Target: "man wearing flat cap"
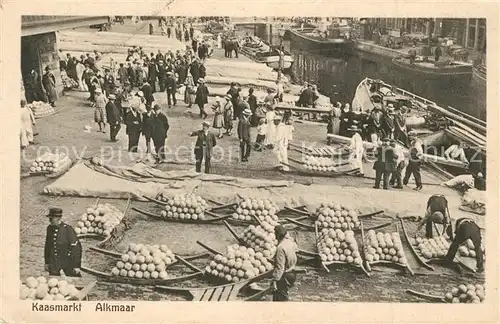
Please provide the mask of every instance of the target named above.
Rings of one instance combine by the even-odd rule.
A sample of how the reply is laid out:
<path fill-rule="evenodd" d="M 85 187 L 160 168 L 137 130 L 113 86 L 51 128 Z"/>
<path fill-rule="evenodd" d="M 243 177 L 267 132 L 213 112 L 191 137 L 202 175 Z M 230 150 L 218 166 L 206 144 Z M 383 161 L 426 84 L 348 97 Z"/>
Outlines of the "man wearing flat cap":
<path fill-rule="evenodd" d="M 69 225 L 61 221 L 63 214 L 63 210 L 60 208 L 50 208 L 49 212 L 47 216 L 49 218 L 50 224 L 47 228 L 44 256 L 45 262 L 45 270 L 49 272 L 50 275 L 57 276 L 61 276 L 61 270 L 63 270 L 66 276 L 77 277 L 81 277 L 80 270 L 81 266 L 82 246 L 73 228 Z"/>
<path fill-rule="evenodd" d="M 247 162 L 250 155 L 251 150 L 250 135 L 250 129 L 251 127 L 249 119 L 252 113 L 249 108 L 248 108 L 243 111 L 238 123 L 238 136 L 240 143 L 240 153 L 242 162 Z"/>
<path fill-rule="evenodd" d="M 278 243 L 274 259 L 273 279 L 271 284 L 271 288 L 273 292 L 273 301 L 287 301 L 290 299 L 288 293 L 289 289 L 293 286 L 296 280 L 296 275 L 294 271 L 297 261 L 297 257 L 296 253 L 297 245 L 288 234 L 286 229 L 281 225 L 279 225 L 274 228 L 274 233 Z"/>
<path fill-rule="evenodd" d="M 216 145 L 216 139 L 214 134 L 209 131 L 210 123 L 203 121 L 201 130 L 196 131 L 189 134 L 192 137 L 197 135 L 197 139 L 195 144 L 194 153 L 196 161 L 196 172 L 201 172 L 201 165 L 204 159 L 205 161 L 205 173 L 210 173 L 211 165 L 210 163 L 211 159 L 212 150 Z"/>
<path fill-rule="evenodd" d="M 115 102 L 116 97 L 113 93 L 108 96 L 109 101 L 107 102 L 105 107 L 106 113 L 106 119 L 110 126 L 110 140 L 113 142 L 117 142 L 116 137 L 118 133 L 121 128 L 121 120 L 122 120 L 120 111 Z"/>

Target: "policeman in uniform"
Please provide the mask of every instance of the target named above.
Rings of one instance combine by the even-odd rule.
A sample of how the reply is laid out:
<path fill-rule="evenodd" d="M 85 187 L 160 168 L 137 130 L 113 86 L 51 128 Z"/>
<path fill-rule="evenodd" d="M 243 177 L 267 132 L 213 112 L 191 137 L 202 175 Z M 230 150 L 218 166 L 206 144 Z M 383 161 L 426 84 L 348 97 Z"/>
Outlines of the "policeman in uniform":
<path fill-rule="evenodd" d="M 469 239 L 473 242 L 476 256 L 476 264 L 477 272 L 484 272 L 484 263 L 483 252 L 481 248 L 481 244 L 482 240 L 480 229 L 478 225 L 470 218 L 461 218 L 456 221 L 455 226 L 455 236 L 449 249 L 445 259 L 448 263 L 452 262 L 460 245 L 468 239 Z"/>
<path fill-rule="evenodd" d="M 443 224 L 443 235 L 446 229 L 448 236 L 452 237 L 451 220 L 449 212 L 447 199 L 442 195 L 436 195 L 438 194 L 432 196 L 428 199 L 426 215 L 425 216 L 420 223 L 417 228 L 417 232 L 422 228 L 425 223 L 426 227 L 426 238 L 433 238 L 433 223 Z"/>
<path fill-rule="evenodd" d="M 44 257 L 45 257 L 45 269 L 51 275 L 60 276 L 63 269 L 65 276 L 81 277 L 80 269 L 81 265 L 82 247 L 74 229 L 69 225 L 61 221 L 63 210 L 60 208 L 51 208 L 47 217 L 49 218 L 50 224 L 47 228 Z"/>

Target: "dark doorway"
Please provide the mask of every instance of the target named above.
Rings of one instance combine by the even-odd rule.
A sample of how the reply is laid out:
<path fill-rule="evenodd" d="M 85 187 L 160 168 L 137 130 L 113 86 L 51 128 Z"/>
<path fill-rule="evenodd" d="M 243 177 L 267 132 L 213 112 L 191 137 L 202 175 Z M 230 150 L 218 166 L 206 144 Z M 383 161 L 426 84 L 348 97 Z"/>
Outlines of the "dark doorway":
<path fill-rule="evenodd" d="M 28 36 L 21 38 L 21 67 L 22 79 L 24 84 L 26 97 L 27 102 L 31 103 L 32 101 L 39 100 L 43 100 L 43 98 L 40 98 L 41 94 L 40 92 L 42 71 L 41 70 L 39 50 L 36 42 L 32 37 Z M 31 74 L 32 69 L 37 74 Z"/>

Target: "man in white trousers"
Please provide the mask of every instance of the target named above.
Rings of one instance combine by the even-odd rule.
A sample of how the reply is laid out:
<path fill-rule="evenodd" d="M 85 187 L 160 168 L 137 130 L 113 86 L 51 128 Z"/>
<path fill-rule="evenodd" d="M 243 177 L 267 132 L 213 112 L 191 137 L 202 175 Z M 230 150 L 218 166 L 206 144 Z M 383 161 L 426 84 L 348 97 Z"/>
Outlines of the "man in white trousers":
<path fill-rule="evenodd" d="M 287 149 L 288 151 L 289 132 L 287 126 L 282 121 L 281 115 L 275 115 L 273 119 L 276 130 L 274 147 L 274 151 L 280 164 L 280 169 L 285 172 L 289 172 L 288 159 L 288 154 Z"/>
<path fill-rule="evenodd" d="M 359 174 L 362 175 L 364 174 L 363 163 L 363 156 L 364 152 L 363 141 L 359 131 L 361 131 L 357 126 L 353 125 L 350 129 L 347 129 L 353 133 L 354 133 L 351 139 L 350 150 L 351 148 L 351 162 L 354 168 L 359 168 Z"/>

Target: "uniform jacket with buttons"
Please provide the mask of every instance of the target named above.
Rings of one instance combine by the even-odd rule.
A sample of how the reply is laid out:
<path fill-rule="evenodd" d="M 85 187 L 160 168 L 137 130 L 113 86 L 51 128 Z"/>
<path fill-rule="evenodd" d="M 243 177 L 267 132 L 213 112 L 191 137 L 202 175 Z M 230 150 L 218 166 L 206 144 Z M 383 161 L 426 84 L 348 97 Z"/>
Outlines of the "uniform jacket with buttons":
<path fill-rule="evenodd" d="M 47 230 L 44 255 L 45 259 L 45 264 L 49 266 L 56 271 L 63 269 L 71 268 L 72 269 L 81 267 L 82 246 L 73 228 L 69 225 L 62 222 L 57 226 L 48 225 Z"/>

